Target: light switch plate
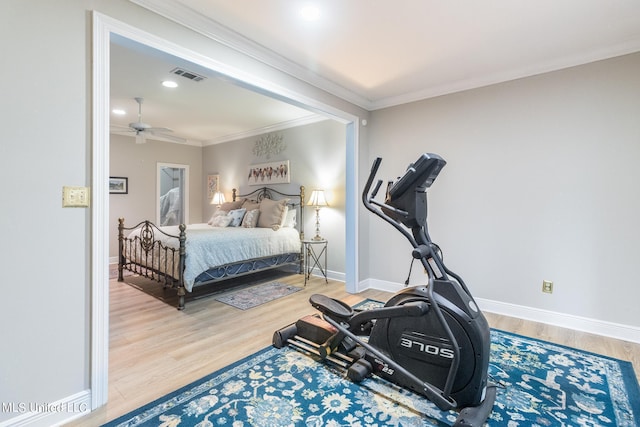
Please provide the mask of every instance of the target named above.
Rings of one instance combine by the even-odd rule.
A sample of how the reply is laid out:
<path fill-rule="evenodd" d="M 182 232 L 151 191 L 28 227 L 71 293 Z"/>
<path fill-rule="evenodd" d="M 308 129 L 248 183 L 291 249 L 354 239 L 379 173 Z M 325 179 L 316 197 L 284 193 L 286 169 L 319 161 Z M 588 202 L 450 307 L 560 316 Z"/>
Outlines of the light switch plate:
<path fill-rule="evenodd" d="M 89 207 L 90 199 L 90 192 L 88 187 L 75 187 L 63 186 L 63 207 Z"/>

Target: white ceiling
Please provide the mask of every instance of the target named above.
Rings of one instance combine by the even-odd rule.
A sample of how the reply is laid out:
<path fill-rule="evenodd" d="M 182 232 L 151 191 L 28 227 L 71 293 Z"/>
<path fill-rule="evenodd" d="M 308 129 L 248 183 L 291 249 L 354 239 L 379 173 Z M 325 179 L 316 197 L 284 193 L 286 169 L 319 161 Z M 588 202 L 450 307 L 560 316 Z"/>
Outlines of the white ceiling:
<path fill-rule="evenodd" d="M 409 0 L 233 0 L 129 0 L 187 26 L 220 34 L 231 45 L 280 69 L 326 90 L 368 110 L 372 110 L 519 78 L 640 51 L 640 0 Z M 200 141 L 212 141 L 243 132 L 251 132 L 251 127 L 298 119 L 310 114 L 293 107 L 283 108 L 282 114 L 252 122 L 248 113 L 249 98 L 262 95 L 234 93 L 233 98 L 225 98 L 224 108 L 210 111 L 209 117 L 197 118 L 191 113 L 192 128 L 201 127 L 203 134 L 193 136 Z M 315 21 L 305 21 L 299 17 L 300 7 L 315 3 L 321 16 Z M 203 129 L 222 116 L 229 129 Z M 142 83 L 136 83 L 117 96 L 128 98 L 142 95 L 128 93 Z M 219 95 L 231 88 L 215 87 Z M 196 90 L 192 96 L 212 96 Z M 165 122 L 152 125 L 172 127 Z M 236 105 L 227 99 L 238 100 Z"/>
<path fill-rule="evenodd" d="M 125 110 L 127 115 L 121 116 L 111 113 L 110 119 L 112 133 L 134 137 L 135 133 L 124 131 L 131 122 L 138 122 L 138 105 L 134 97 L 143 97 L 141 121 L 155 127 L 172 129 L 169 135 L 186 139 L 189 145 L 209 145 L 311 122 L 323 119 L 313 113 L 234 85 L 218 77 L 208 70 L 176 57 L 118 36 L 112 36 L 110 51 L 111 58 L 110 81 L 110 108 Z M 193 81 L 171 73 L 177 66 L 206 78 L 200 81 Z M 160 83 L 168 79 L 178 82 L 178 88 L 165 88 Z M 161 137 L 151 136 L 147 139 L 167 140 Z"/>
<path fill-rule="evenodd" d="M 372 109 L 498 82 L 566 67 L 640 50 L 640 1 L 633 0 L 377 0 L 175 0 L 179 3 L 229 28 L 269 50 L 363 98 L 366 108 Z M 320 12 L 320 18 L 312 23 L 299 18 L 301 6 L 315 3 Z"/>

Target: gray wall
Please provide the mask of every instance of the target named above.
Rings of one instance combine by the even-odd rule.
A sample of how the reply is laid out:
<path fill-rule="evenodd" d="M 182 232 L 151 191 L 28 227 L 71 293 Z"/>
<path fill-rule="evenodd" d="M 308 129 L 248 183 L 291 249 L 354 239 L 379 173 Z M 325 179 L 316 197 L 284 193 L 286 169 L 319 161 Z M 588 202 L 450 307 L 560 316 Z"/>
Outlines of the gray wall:
<path fill-rule="evenodd" d="M 640 258 L 638 217 L 640 212 L 640 53 L 525 79 L 373 112 L 370 122 L 369 139 L 370 158 L 381 155 L 384 159 L 380 174 L 395 178 L 421 152 L 436 152 L 449 162 L 429 192 L 431 237 L 443 248 L 447 265 L 466 279 L 476 297 L 638 327 L 637 302 L 640 298 L 636 267 Z M 371 220 L 369 224 L 370 248 L 369 272 L 371 278 L 398 283 L 405 280 L 410 258 L 408 242 L 381 221 Z M 554 293 L 550 295 L 540 292 L 543 279 L 555 281 Z M 413 282 L 424 281 L 419 269 L 414 269 Z"/>
<path fill-rule="evenodd" d="M 157 178 L 157 163 L 167 163 L 189 165 L 189 217 L 188 223 L 202 223 L 203 201 L 202 196 L 204 189 L 202 178 L 202 148 L 198 147 L 151 140 L 144 144 L 136 144 L 134 138 L 117 135 L 111 135 L 110 149 L 110 176 L 128 177 L 129 194 L 109 194 L 110 215 L 109 226 L 109 256 L 113 259 L 117 258 L 118 247 L 117 234 L 118 218 L 125 217 L 125 226 L 131 227 L 146 219 L 156 222 Z"/>
<path fill-rule="evenodd" d="M 290 160 L 291 183 L 274 185 L 277 190 L 296 195 L 301 184 L 305 186 L 307 202 L 314 188 L 324 188 L 331 207 L 322 208 L 320 212 L 320 234 L 328 240 L 328 268 L 333 278 L 344 279 L 345 251 L 345 167 L 346 155 L 345 141 L 346 137 L 344 125 L 330 119 L 320 122 L 276 132 L 282 136 L 287 149 L 269 160 L 264 157 L 257 158 L 252 151 L 258 136 L 232 142 L 205 147 L 203 151 L 203 184 L 208 174 L 220 174 L 220 186 L 227 199 L 231 199 L 232 189 L 237 188 L 240 193 L 246 193 L 256 188 L 247 184 L 247 174 L 249 165 L 281 160 Z M 312 238 L 315 234 L 315 208 L 305 207 L 305 238 Z M 203 193 L 204 220 L 208 219 L 216 208 L 210 204 Z"/>
<path fill-rule="evenodd" d="M 0 3 L 0 49 L 5 67 L 0 67 L 0 114 L 3 130 L 0 145 L 0 171 L 6 199 L 2 204 L 3 234 L 2 263 L 3 267 L 2 293 L 5 304 L 0 313 L 0 334 L 4 343 L 0 363 L 0 402 L 52 402 L 88 388 L 89 367 L 88 322 L 90 242 L 90 210 L 81 208 L 62 208 L 62 186 L 87 186 L 90 179 L 90 142 L 88 104 L 89 71 L 86 9 L 78 7 L 81 2 L 38 2 L 4 1 Z M 0 412 L 0 422 L 20 414 Z M 10 68 L 22 70 L 18 76 Z"/>

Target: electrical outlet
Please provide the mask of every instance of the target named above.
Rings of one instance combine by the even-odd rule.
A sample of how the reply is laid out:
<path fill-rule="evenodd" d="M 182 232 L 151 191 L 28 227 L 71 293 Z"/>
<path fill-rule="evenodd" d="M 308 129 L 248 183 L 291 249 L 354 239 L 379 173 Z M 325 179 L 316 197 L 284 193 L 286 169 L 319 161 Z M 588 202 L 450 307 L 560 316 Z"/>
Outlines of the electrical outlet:
<path fill-rule="evenodd" d="M 553 283 L 552 281 L 544 280 L 543 279 L 542 292 L 551 294 L 552 292 L 553 294 Z"/>

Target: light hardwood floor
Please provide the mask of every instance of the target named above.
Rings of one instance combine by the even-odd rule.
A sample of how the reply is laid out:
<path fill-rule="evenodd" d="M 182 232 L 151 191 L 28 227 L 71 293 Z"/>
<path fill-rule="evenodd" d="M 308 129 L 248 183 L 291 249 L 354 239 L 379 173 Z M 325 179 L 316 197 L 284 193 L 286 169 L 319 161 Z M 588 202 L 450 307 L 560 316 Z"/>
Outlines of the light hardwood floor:
<path fill-rule="evenodd" d="M 110 284 L 110 343 L 109 366 L 109 402 L 92 413 L 69 424 L 69 426 L 96 426 L 111 420 L 255 352 L 271 344 L 272 335 L 274 331 L 295 321 L 302 316 L 314 312 L 307 300 L 312 293 L 323 293 L 351 304 L 369 298 L 385 301 L 392 295 L 386 292 L 370 290 L 353 296 L 345 292 L 343 283 L 312 278 L 302 291 L 249 310 L 242 311 L 219 302 L 213 297 L 187 302 L 186 310 L 180 311 L 123 283 L 112 280 Z M 622 359 L 632 361 L 637 376 L 640 381 L 640 345 L 538 323 L 485 313 L 491 327 Z M 286 283 L 303 287 L 303 276 L 292 275 L 277 279 Z"/>

